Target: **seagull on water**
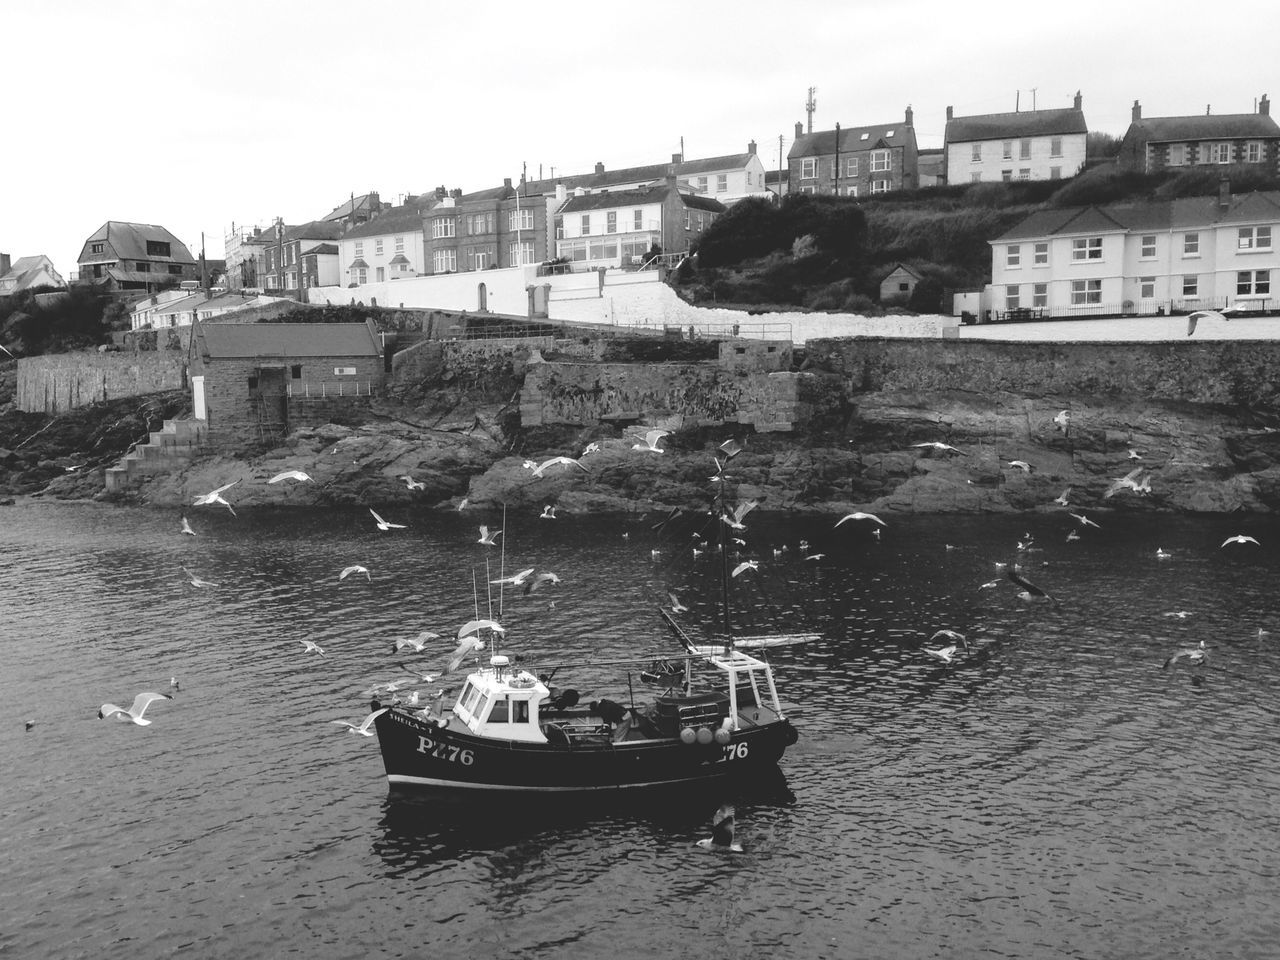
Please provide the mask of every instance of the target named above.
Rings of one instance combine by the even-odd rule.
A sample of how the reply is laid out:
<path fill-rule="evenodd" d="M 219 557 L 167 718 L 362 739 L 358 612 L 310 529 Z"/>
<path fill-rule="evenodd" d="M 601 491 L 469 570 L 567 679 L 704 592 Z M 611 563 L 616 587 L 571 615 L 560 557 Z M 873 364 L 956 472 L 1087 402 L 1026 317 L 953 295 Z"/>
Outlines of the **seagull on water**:
<path fill-rule="evenodd" d="M 946 663 L 954 662 L 954 658 L 958 647 L 954 644 L 940 648 L 923 648 L 923 653 L 928 656 L 938 659 Z"/>
<path fill-rule="evenodd" d="M 980 585 L 979 589 L 993 589 L 999 586 L 1000 582 L 999 580 L 991 580 Z"/>
<path fill-rule="evenodd" d="M 1206 643 L 1202 639 L 1197 647 L 1184 649 L 1165 660 L 1161 669 L 1166 669 L 1181 659 L 1187 659 L 1192 666 L 1199 666 L 1204 664 L 1207 654 Z"/>
<path fill-rule="evenodd" d="M 320 648 L 318 644 L 310 640 L 298 640 L 304 647 L 304 652 L 314 652 L 323 656 L 324 652 L 322 648 Z"/>
<path fill-rule="evenodd" d="M 532 476 L 537 477 L 542 477 L 546 469 L 556 465 L 575 466 L 588 473 L 589 469 L 576 459 L 564 456 L 557 456 L 544 461 L 533 468 L 532 472 Z"/>
<path fill-rule="evenodd" d="M 193 502 L 193 506 L 210 505 L 216 503 L 226 506 L 233 516 L 236 515 L 232 505 L 221 495 L 227 490 L 240 481 L 235 480 L 214 490 L 196 497 Z"/>
<path fill-rule="evenodd" d="M 501 529 L 490 532 L 489 528 L 485 525 L 479 525 L 480 536 L 477 542 L 485 545 L 492 546 L 496 545 L 495 538 L 503 533 Z"/>
<path fill-rule="evenodd" d="M 175 676 L 171 676 L 170 683 L 170 688 L 176 691 L 180 690 L 180 682 Z"/>
<path fill-rule="evenodd" d="M 882 526 L 886 525 L 885 521 L 873 514 L 859 511 L 855 511 L 846 515 L 836 522 L 835 529 L 844 523 L 851 520 L 862 520 L 866 519 Z"/>
<path fill-rule="evenodd" d="M 377 528 L 383 532 L 393 529 L 404 529 L 406 525 L 389 522 L 383 519 L 377 512 L 370 508 L 369 511 L 375 520 Z"/>
<path fill-rule="evenodd" d="M 307 482 L 313 479 L 307 473 L 297 470 L 290 470 L 279 473 L 267 481 L 270 485 L 282 482 L 286 480 L 294 480 L 300 482 Z"/>
<path fill-rule="evenodd" d="M 967 654 L 969 651 L 969 645 L 967 639 L 964 634 L 958 632 L 950 629 L 942 629 L 937 631 L 929 638 L 929 642 L 937 641 L 940 638 L 951 640 L 954 644 L 958 644 L 963 647 Z"/>
<path fill-rule="evenodd" d="M 435 639 L 439 639 L 440 635 L 429 631 L 420 632 L 415 638 L 400 638 L 395 641 L 393 648 L 393 652 L 398 652 L 406 647 L 410 647 L 416 652 L 422 652 L 428 642 Z M 431 679 L 427 679 L 423 682 L 432 682 Z"/>
<path fill-rule="evenodd" d="M 668 435 L 671 431 L 659 430 L 649 430 L 641 437 L 635 438 L 643 441 L 632 446 L 632 450 L 639 450 L 648 452 L 663 453 L 666 452 L 657 446 L 661 439 Z"/>
<path fill-rule="evenodd" d="M 103 703 L 97 716 L 102 719 L 115 718 L 122 721 L 130 721 L 137 725 L 150 725 L 152 721 L 144 718 L 143 714 L 151 703 L 163 699 L 173 699 L 170 695 L 152 692 L 144 692 L 137 695 L 129 709 L 125 709 L 112 703 Z"/>
<path fill-rule="evenodd" d="M 343 725 L 349 728 L 349 732 L 360 734 L 364 736 L 372 736 L 374 735 L 370 728 L 379 716 L 387 712 L 389 708 L 382 708 L 369 714 L 358 726 L 345 720 L 337 720 L 329 721 L 333 724 Z"/>
<path fill-rule="evenodd" d="M 1169 618 L 1185 619 L 1191 615 L 1191 611 L 1182 610 L 1177 611 L 1170 611 L 1163 614 L 1164 617 Z"/>
<path fill-rule="evenodd" d="M 735 578 L 747 570 L 758 571 L 758 561 L 754 560 L 740 562 L 732 571 L 731 575 Z"/>
<path fill-rule="evenodd" d="M 1231 543 L 1252 543 L 1256 545 L 1260 545 L 1258 541 L 1251 536 L 1238 534 L 1228 538 L 1221 544 L 1220 548 L 1224 547 Z"/>
<path fill-rule="evenodd" d="M 187 535 L 196 536 L 195 532 L 190 525 L 188 520 L 185 516 L 181 516 L 181 532 Z"/>
<path fill-rule="evenodd" d="M 371 576 L 369 570 L 361 564 L 346 566 L 339 574 L 339 579 L 344 580 L 349 576 L 355 574 L 364 574 L 369 581 L 371 581 Z"/>
<path fill-rule="evenodd" d="M 1158 547 L 1155 555 L 1159 559 L 1169 559 L 1172 555 L 1171 553 L 1163 550 L 1162 548 Z"/>
<path fill-rule="evenodd" d="M 425 489 L 425 484 L 416 480 L 410 475 L 403 475 L 397 478 L 402 480 L 406 483 L 407 489 L 411 491 Z"/>
<path fill-rule="evenodd" d="M 741 845 L 734 841 L 735 821 L 735 810 L 731 804 L 724 804 L 717 810 L 712 819 L 712 836 L 697 841 L 697 846 L 704 849 L 709 850 L 740 853 L 743 849 Z"/>
<path fill-rule="evenodd" d="M 187 576 L 191 585 L 198 588 L 217 587 L 217 583 L 204 580 L 194 574 L 184 566 L 179 567 Z"/>
<path fill-rule="evenodd" d="M 677 596 L 674 592 L 669 592 L 668 595 L 671 601 L 671 612 L 676 613 L 687 612 L 688 608 L 682 604 Z"/>
<path fill-rule="evenodd" d="M 542 513 L 540 514 L 540 518 L 545 519 L 556 519 L 556 506 L 548 504 L 544 506 Z"/>

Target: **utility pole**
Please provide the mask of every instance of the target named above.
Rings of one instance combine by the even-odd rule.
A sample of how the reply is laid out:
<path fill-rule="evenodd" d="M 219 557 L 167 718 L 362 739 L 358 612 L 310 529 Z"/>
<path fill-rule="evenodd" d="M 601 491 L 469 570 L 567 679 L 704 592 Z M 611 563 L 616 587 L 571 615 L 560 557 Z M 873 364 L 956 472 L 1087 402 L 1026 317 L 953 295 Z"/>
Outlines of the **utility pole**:
<path fill-rule="evenodd" d="M 807 113 L 807 134 L 813 134 L 813 116 L 816 109 L 816 99 L 815 101 L 816 87 L 808 87 L 808 95 L 805 106 Z"/>
<path fill-rule="evenodd" d="M 838 121 L 835 126 L 835 157 L 833 165 L 833 195 L 839 195 L 839 174 L 840 152 L 840 136 L 841 128 Z"/>
<path fill-rule="evenodd" d="M 779 135 L 779 169 L 778 189 L 777 194 L 779 202 L 783 195 L 783 135 Z"/>
<path fill-rule="evenodd" d="M 1033 98 L 1033 112 L 1037 109 L 1036 104 L 1036 93 L 1038 88 L 1030 88 Z"/>

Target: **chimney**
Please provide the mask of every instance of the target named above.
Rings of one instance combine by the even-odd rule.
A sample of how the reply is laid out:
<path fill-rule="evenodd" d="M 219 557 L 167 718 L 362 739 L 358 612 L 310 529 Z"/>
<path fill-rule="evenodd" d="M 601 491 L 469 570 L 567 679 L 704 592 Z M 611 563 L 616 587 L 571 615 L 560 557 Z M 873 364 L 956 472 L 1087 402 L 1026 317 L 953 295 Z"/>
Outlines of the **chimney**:
<path fill-rule="evenodd" d="M 602 162 L 597 162 L 595 165 L 594 171 L 596 175 L 601 175 L 605 173 L 605 168 Z"/>
<path fill-rule="evenodd" d="M 796 122 L 795 127 L 795 139 L 799 139 L 800 137 L 804 135 L 804 130 L 802 122 Z"/>
<path fill-rule="evenodd" d="M 1206 111 L 1205 115 L 1207 116 L 1211 115 L 1211 105 L 1207 103 L 1206 107 Z"/>
<path fill-rule="evenodd" d="M 563 182 L 557 182 L 555 186 L 555 196 L 557 204 L 562 204 L 567 198 L 567 191 Z"/>
<path fill-rule="evenodd" d="M 953 118 L 953 106 L 948 105 L 946 109 L 946 119 L 949 123 Z"/>
<path fill-rule="evenodd" d="M 1082 110 L 1082 96 L 1080 91 L 1078 90 L 1074 97 L 1073 106 L 1074 110 Z"/>
<path fill-rule="evenodd" d="M 512 182 L 511 178 L 507 177 L 508 178 L 504 178 L 504 189 L 512 189 Z"/>
<path fill-rule="evenodd" d="M 757 145 L 756 141 L 752 140 L 748 142 L 748 154 L 753 155 L 757 154 Z"/>
<path fill-rule="evenodd" d="M 586 189 L 580 186 L 574 188 L 574 197 L 581 197 L 586 195 Z"/>
<path fill-rule="evenodd" d="M 1258 111 L 1260 115 L 1269 116 L 1269 101 L 1268 97 L 1265 93 L 1261 98 L 1258 105 Z"/>
<path fill-rule="evenodd" d="M 11 255 L 7 253 L 0 253 L 0 277 L 8 273 L 11 268 Z"/>
<path fill-rule="evenodd" d="M 674 164 L 678 164 L 684 161 L 681 153 L 673 153 L 671 162 Z"/>
<path fill-rule="evenodd" d="M 1218 205 L 1220 210 L 1225 211 L 1230 207 L 1231 196 L 1230 181 L 1228 175 L 1222 175 L 1219 182 Z"/>
<path fill-rule="evenodd" d="M 905 111 L 905 126 L 909 127 L 913 127 L 913 112 L 912 108 L 909 104 Z"/>
<path fill-rule="evenodd" d="M 460 188 L 455 188 L 450 191 L 450 195 L 453 199 L 457 200 L 461 198 L 462 192 Z"/>
<path fill-rule="evenodd" d="M 1131 122 L 1139 122 L 1142 118 L 1142 113 L 1140 103 L 1136 98 L 1132 105 L 1131 116 Z"/>

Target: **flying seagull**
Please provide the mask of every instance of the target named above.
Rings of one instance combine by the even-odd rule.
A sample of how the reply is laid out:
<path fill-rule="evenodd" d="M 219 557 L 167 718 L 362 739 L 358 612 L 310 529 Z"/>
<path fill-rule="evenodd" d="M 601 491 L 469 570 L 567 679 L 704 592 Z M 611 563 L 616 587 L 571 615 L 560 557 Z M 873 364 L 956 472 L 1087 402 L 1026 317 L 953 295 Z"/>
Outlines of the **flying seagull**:
<path fill-rule="evenodd" d="M 1207 653 L 1205 643 L 1202 639 L 1197 647 L 1184 649 L 1165 660 L 1161 669 L 1167 668 L 1184 658 L 1193 666 L 1204 665 Z"/>
<path fill-rule="evenodd" d="M 735 821 L 735 810 L 731 804 L 723 804 L 712 817 L 712 833 L 710 837 L 697 841 L 697 846 L 707 850 L 711 850 L 740 853 L 744 849 L 734 841 Z"/>
<path fill-rule="evenodd" d="M 491 619 L 477 619 L 466 622 L 460 629 L 457 634 L 457 638 L 461 639 L 470 635 L 475 634 L 484 629 L 488 629 L 500 634 L 504 634 L 505 630 L 498 622 Z"/>
<path fill-rule="evenodd" d="M 744 530 L 746 525 L 742 522 L 746 515 L 758 505 L 758 501 L 754 500 L 747 500 L 737 505 L 734 509 L 732 514 L 722 513 L 721 519 L 733 529 L 738 530 Z"/>
<path fill-rule="evenodd" d="M 222 495 L 227 490 L 240 481 L 235 480 L 214 490 L 202 495 L 196 497 L 193 502 L 193 506 L 210 505 L 216 503 L 226 506 L 233 516 L 237 515 L 231 505 Z"/>
<path fill-rule="evenodd" d="M 187 576 L 191 585 L 199 588 L 214 587 L 219 584 L 204 580 L 194 574 L 184 566 L 179 567 Z"/>
<path fill-rule="evenodd" d="M 916 448 L 931 448 L 940 452 L 950 451 L 960 453 L 959 449 L 946 443 L 938 441 L 922 442 L 911 445 Z"/>
<path fill-rule="evenodd" d="M 297 470 L 288 470 L 280 473 L 271 478 L 267 483 L 274 484 L 282 482 L 286 480 L 293 480 L 301 482 L 305 482 L 312 481 L 312 478 L 304 472 Z"/>
<path fill-rule="evenodd" d="M 1220 547 L 1224 547 L 1231 543 L 1252 543 L 1256 545 L 1260 545 L 1258 541 L 1251 536 L 1241 534 L 1237 534 L 1224 540 Z"/>
<path fill-rule="evenodd" d="M 542 513 L 540 514 L 540 518 L 545 519 L 556 519 L 556 506 L 548 504 L 544 506 Z"/>
<path fill-rule="evenodd" d="M 425 484 L 416 480 L 410 475 L 403 475 L 398 478 L 402 480 L 406 483 L 407 489 L 411 491 L 425 489 Z"/>
<path fill-rule="evenodd" d="M 661 439 L 668 435 L 669 431 L 655 429 L 647 432 L 641 437 L 637 438 L 644 442 L 634 444 L 632 449 L 658 453 L 666 452 L 657 446 Z"/>
<path fill-rule="evenodd" d="M 1055 498 L 1053 502 L 1065 507 L 1069 505 L 1068 497 L 1071 489 L 1069 486 L 1056 498 Z"/>
<path fill-rule="evenodd" d="M 400 638 L 395 641 L 393 648 L 393 652 L 398 652 L 406 647 L 410 647 L 416 652 L 422 652 L 426 645 L 430 640 L 439 639 L 440 635 L 429 631 L 420 632 L 415 638 Z M 423 682 L 432 682 L 432 679 L 427 679 Z"/>
<path fill-rule="evenodd" d="M 195 532 L 191 527 L 188 520 L 185 516 L 181 516 L 181 532 L 187 535 L 196 536 Z"/>
<path fill-rule="evenodd" d="M 539 589 L 543 586 L 549 584 L 553 585 L 561 582 L 561 578 L 551 572 L 544 572 L 539 574 L 531 580 L 525 583 L 523 592 L 527 595 Z"/>
<path fill-rule="evenodd" d="M 859 511 L 850 513 L 846 515 L 836 522 L 835 527 L 837 528 L 847 521 L 869 519 L 882 526 L 886 525 L 884 521 L 874 514 Z"/>
<path fill-rule="evenodd" d="M 323 656 L 324 652 L 322 648 L 320 648 L 318 644 L 310 640 L 298 640 L 304 647 L 304 652 L 314 652 Z"/>
<path fill-rule="evenodd" d="M 1044 601 L 1057 603 L 1057 600 L 1042 589 L 1028 580 L 1012 569 L 1006 569 L 1006 576 L 1016 584 L 1022 587 L 1023 591 L 1019 594 L 1019 598 L 1029 602 Z"/>
<path fill-rule="evenodd" d="M 1020 469 L 1025 473 L 1030 473 L 1034 468 L 1028 462 L 1021 460 L 1010 460 L 1006 462 L 1011 466 Z"/>
<path fill-rule="evenodd" d="M 170 695 L 152 692 L 144 692 L 137 695 L 129 709 L 125 709 L 112 703 L 103 703 L 97 716 L 102 719 L 115 718 L 122 721 L 130 721 L 137 725 L 150 725 L 152 721 L 144 718 L 143 714 L 151 703 L 163 699 L 173 699 Z"/>
<path fill-rule="evenodd" d="M 1068 514 L 1077 521 L 1082 526 L 1092 526 L 1100 529 L 1100 526 L 1095 522 L 1082 513 L 1072 513 Z"/>
<path fill-rule="evenodd" d="M 1230 315 L 1244 312 L 1247 308 L 1239 303 L 1219 310 L 1198 310 L 1191 313 L 1187 316 L 1188 324 L 1187 337 L 1192 335 L 1199 320 L 1209 319 L 1220 320 L 1225 322 L 1231 319 Z"/>
<path fill-rule="evenodd" d="M 485 545 L 492 546 L 496 545 L 495 538 L 503 533 L 501 529 L 490 532 L 489 528 L 485 525 L 479 525 L 480 536 L 477 542 Z"/>
<path fill-rule="evenodd" d="M 732 571 L 732 576 L 737 577 L 742 573 L 749 569 L 754 571 L 758 571 L 758 561 L 754 560 L 740 562 Z"/>
<path fill-rule="evenodd" d="M 670 591 L 668 595 L 671 601 L 671 612 L 676 613 L 687 612 L 688 608 L 682 604 L 676 594 Z"/>
<path fill-rule="evenodd" d="M 495 579 L 490 581 L 491 585 L 509 584 L 513 586 L 521 586 L 530 576 L 534 572 L 535 568 L 526 568 L 511 576 Z"/>
<path fill-rule="evenodd" d="M 371 576 L 369 570 L 361 564 L 346 566 L 339 574 L 339 579 L 344 580 L 349 576 L 353 574 L 359 574 L 363 573 L 370 582 Z"/>
<path fill-rule="evenodd" d="M 391 529 L 404 529 L 406 525 L 389 522 L 383 519 L 377 512 L 370 508 L 369 511 L 375 520 L 378 529 L 385 532 Z"/>
<path fill-rule="evenodd" d="M 361 724 L 356 725 L 344 720 L 329 721 L 334 724 L 343 725 L 349 728 L 349 732 L 360 734 L 364 736 L 374 736 L 370 728 L 379 716 L 387 712 L 389 708 L 383 708 L 374 711 L 364 718 Z"/>
<path fill-rule="evenodd" d="M 533 468 L 532 472 L 532 476 L 537 477 L 542 477 L 546 469 L 554 465 L 576 466 L 585 472 L 589 472 L 588 468 L 582 464 L 579 460 L 564 456 L 557 456 L 544 461 Z"/>
<path fill-rule="evenodd" d="M 1114 479 L 1104 494 L 1104 498 L 1109 498 L 1126 488 L 1136 492 L 1141 492 L 1140 487 L 1144 486 L 1138 482 L 1137 478 L 1143 471 L 1143 467 L 1136 467 L 1121 478 Z"/>

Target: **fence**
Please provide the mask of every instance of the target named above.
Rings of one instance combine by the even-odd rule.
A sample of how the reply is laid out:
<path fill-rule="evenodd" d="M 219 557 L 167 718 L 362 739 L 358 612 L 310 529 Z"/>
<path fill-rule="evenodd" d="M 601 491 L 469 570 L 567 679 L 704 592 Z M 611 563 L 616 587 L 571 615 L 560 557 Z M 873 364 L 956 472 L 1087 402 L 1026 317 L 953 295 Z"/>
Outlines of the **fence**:
<path fill-rule="evenodd" d="M 1198 310 L 1221 310 L 1228 306 L 1229 297 L 1200 298 L 1146 299 L 1116 303 L 1101 303 L 1061 306 L 1052 308 L 1037 306 L 988 311 L 989 315 L 985 322 L 998 323 L 1048 320 L 1103 319 L 1126 317 L 1147 317 L 1189 313 Z M 1251 314 L 1264 315 L 1280 313 L 1280 300 L 1269 298 L 1238 300 L 1233 305 Z"/>
<path fill-rule="evenodd" d="M 337 380 L 339 381 L 303 381 L 297 384 L 290 382 L 287 386 L 287 396 L 292 399 L 327 399 L 347 397 L 372 397 L 372 381 Z"/>

